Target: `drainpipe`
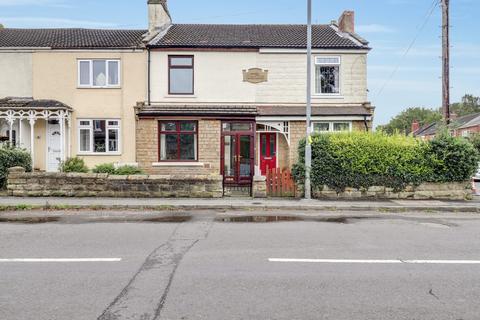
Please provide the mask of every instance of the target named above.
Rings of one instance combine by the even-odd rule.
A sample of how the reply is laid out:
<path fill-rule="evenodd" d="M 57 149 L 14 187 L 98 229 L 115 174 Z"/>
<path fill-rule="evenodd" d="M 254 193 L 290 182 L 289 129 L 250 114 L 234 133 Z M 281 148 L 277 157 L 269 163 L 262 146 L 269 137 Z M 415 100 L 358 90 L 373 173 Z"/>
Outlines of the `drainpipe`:
<path fill-rule="evenodd" d="M 364 116 L 364 121 L 366 132 L 369 132 L 368 121 L 367 120 L 367 116 Z"/>
<path fill-rule="evenodd" d="M 149 47 L 147 47 L 148 56 L 148 60 L 147 73 L 148 73 L 147 78 L 148 76 L 147 83 L 147 90 L 148 90 L 147 94 L 148 106 L 152 105 L 151 104 L 151 51 Z"/>

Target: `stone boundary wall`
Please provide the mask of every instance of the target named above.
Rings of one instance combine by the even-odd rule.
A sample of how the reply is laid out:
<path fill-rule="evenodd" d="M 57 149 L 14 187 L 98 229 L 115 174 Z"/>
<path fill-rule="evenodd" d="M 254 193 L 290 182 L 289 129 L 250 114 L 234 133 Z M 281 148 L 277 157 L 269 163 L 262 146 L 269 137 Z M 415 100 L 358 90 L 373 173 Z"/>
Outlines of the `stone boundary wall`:
<path fill-rule="evenodd" d="M 28 197 L 123 197 L 151 198 L 155 197 L 170 198 L 221 198 L 223 194 L 223 180 L 221 175 L 144 175 L 118 176 L 105 174 L 85 173 L 27 173 L 24 168 L 17 167 L 8 169 L 7 191 L 9 196 Z"/>
<path fill-rule="evenodd" d="M 469 198 L 472 194 L 471 182 L 456 182 L 452 183 L 425 183 L 418 186 L 409 186 L 404 190 L 400 192 L 394 192 L 394 190 L 390 188 L 373 186 L 367 190 L 363 190 L 351 188 L 347 188 L 344 192 L 338 193 L 336 191 L 325 186 L 322 191 L 318 190 L 314 192 L 314 197 L 318 199 L 336 199 L 340 200 L 363 199 L 389 199 L 408 200 L 412 199 L 419 200 L 464 200 Z"/>

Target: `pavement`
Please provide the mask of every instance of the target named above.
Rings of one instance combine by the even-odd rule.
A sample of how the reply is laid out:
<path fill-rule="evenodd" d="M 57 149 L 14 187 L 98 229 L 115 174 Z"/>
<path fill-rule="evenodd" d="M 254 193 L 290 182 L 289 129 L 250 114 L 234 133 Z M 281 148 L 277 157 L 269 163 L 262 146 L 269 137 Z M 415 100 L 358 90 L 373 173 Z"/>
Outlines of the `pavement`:
<path fill-rule="evenodd" d="M 158 219 L 152 219 L 151 213 L 144 213 L 144 220 L 95 220 L 103 211 L 82 211 L 83 219 L 68 212 L 58 211 L 50 212 L 52 220 L 0 223 L 0 319 L 45 320 L 68 319 L 118 319 L 168 320 L 183 319 L 330 319 L 334 320 L 411 319 L 433 320 L 462 319 L 477 319 L 480 312 L 480 266 L 479 215 L 471 213 L 439 213 L 432 216 L 413 212 L 383 215 L 377 212 L 337 213 L 342 217 L 335 219 L 310 210 L 296 212 L 296 216 L 284 216 L 289 210 L 268 212 L 268 219 L 255 211 L 190 211 L 183 212 L 158 212 Z M 107 217 L 130 217 L 130 211 L 107 212 Z M 29 214 L 42 216 L 43 212 L 34 210 Z"/>
<path fill-rule="evenodd" d="M 430 212 L 435 211 L 458 212 L 473 212 L 480 213 L 480 198 L 476 197 L 470 201 L 444 201 L 422 200 L 350 201 L 307 200 L 289 199 L 262 199 L 240 198 L 204 199 L 174 199 L 150 198 L 146 199 L 136 198 L 30 198 L 0 197 L 0 209 L 4 210 L 25 209 L 111 209 L 115 210 L 122 209 L 152 210 L 167 209 L 190 210 L 208 209 L 217 210 L 294 210 L 335 211 L 375 211 L 386 212 L 417 211 Z"/>

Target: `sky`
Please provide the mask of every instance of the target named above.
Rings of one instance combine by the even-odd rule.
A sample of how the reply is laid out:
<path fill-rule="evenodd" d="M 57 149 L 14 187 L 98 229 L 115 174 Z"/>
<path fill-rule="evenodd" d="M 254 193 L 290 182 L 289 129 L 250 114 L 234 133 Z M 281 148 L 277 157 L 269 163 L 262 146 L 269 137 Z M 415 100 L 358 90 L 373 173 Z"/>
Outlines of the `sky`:
<path fill-rule="evenodd" d="M 441 104 L 441 7 L 434 4 L 440 0 L 313 0 L 313 22 L 318 23 L 327 23 L 338 18 L 344 9 L 356 11 L 356 31 L 369 41 L 372 48 L 368 62 L 368 78 L 369 100 L 377 107 L 375 125 L 387 123 L 389 119 L 408 107 L 421 107 L 438 108 Z M 144 29 L 147 24 L 147 0 L 0 0 L 0 22 L 7 27 L 70 27 Z M 175 23 L 306 23 L 306 0 L 169 0 L 169 7 Z M 451 0 L 452 74 L 452 102 L 459 101 L 465 93 L 480 96 L 480 20 L 477 15 L 480 10 L 480 0 Z"/>

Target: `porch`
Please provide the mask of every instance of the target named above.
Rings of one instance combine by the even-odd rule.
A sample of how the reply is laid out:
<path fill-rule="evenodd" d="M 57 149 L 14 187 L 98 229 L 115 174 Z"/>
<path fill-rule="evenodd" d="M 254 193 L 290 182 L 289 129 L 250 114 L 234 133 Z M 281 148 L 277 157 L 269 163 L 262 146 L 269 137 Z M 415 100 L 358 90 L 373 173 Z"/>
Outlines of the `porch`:
<path fill-rule="evenodd" d="M 5 98 L 0 100 L 0 144 L 15 146 L 26 150 L 31 154 L 33 170 L 54 172 L 58 171 L 60 162 L 70 157 L 71 125 L 71 119 L 72 109 L 68 106 L 60 102 L 53 100 L 35 100 L 31 98 Z"/>

